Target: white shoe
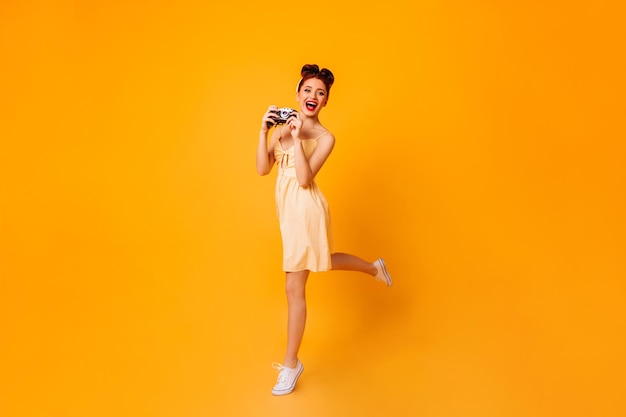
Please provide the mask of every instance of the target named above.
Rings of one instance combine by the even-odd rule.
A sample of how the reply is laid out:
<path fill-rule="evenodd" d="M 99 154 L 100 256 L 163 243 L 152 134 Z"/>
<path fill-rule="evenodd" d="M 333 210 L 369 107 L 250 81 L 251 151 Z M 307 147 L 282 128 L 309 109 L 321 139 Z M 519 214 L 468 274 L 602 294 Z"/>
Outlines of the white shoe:
<path fill-rule="evenodd" d="M 278 396 L 283 395 L 290 394 L 295 388 L 296 383 L 303 370 L 303 364 L 298 360 L 295 368 L 289 368 L 275 362 L 272 366 L 277 370 L 280 371 L 277 382 L 272 390 L 272 394 Z"/>
<path fill-rule="evenodd" d="M 375 279 L 384 282 L 389 288 L 392 284 L 392 279 L 389 273 L 388 272 L 385 264 L 383 258 L 380 258 L 373 263 L 373 264 L 377 269 L 377 275 L 376 273 Z"/>

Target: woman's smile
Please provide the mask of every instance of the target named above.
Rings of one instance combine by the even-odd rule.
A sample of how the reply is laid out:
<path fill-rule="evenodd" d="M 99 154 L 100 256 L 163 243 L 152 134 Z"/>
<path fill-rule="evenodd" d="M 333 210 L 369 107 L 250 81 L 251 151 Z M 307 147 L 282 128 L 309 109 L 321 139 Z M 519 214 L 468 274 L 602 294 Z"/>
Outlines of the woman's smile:
<path fill-rule="evenodd" d="M 307 109 L 311 111 L 313 111 L 317 108 L 318 104 L 316 101 L 312 100 L 307 100 L 305 104 Z"/>

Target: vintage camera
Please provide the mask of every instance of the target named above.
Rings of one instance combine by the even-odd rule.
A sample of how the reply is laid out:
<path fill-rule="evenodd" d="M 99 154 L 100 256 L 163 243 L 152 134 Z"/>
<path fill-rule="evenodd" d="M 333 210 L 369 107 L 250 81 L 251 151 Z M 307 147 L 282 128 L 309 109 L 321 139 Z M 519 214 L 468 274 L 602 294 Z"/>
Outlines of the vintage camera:
<path fill-rule="evenodd" d="M 276 110 L 272 111 L 273 115 L 269 116 L 274 120 L 274 125 L 278 125 L 283 124 L 287 122 L 288 118 L 298 112 L 294 109 L 286 107 L 283 107 Z M 268 128 L 274 126 L 269 122 L 267 122 Z"/>

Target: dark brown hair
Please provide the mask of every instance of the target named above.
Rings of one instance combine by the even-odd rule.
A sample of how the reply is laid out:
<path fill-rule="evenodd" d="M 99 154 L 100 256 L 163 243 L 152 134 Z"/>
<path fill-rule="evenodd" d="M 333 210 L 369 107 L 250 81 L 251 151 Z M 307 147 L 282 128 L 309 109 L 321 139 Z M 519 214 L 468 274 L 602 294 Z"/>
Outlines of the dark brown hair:
<path fill-rule="evenodd" d="M 299 92 L 304 81 L 305 81 L 311 78 L 315 78 L 319 79 L 323 82 L 326 87 L 327 92 L 327 98 L 334 81 L 334 76 L 332 72 L 327 68 L 323 68 L 320 70 L 318 65 L 314 64 L 305 64 L 301 70 L 301 76 L 302 78 L 298 84 L 297 88 L 297 92 Z"/>

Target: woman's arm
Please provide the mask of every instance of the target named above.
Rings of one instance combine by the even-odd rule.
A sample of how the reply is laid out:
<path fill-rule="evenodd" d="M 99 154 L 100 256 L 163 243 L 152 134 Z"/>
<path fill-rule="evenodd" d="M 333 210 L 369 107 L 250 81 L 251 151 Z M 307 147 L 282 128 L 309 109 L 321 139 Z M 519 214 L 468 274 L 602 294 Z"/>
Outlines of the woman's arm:
<path fill-rule="evenodd" d="M 302 121 L 298 112 L 286 122 L 289 128 L 294 142 L 294 150 L 296 177 L 300 186 L 304 188 L 308 187 L 312 182 L 315 177 L 330 154 L 334 146 L 335 139 L 333 135 L 328 131 L 323 135 L 317 139 L 317 146 L 310 158 L 307 158 L 302 145 L 302 141 L 299 136 L 302 126 Z"/>
<path fill-rule="evenodd" d="M 273 121 L 269 116 L 271 111 L 276 110 L 277 106 L 270 106 L 264 116 L 262 122 L 261 129 L 259 135 L 259 139 L 257 151 L 256 164 L 257 171 L 259 175 L 265 175 L 269 174 L 275 161 L 273 151 L 275 143 L 277 139 L 277 134 L 276 130 L 271 137 L 268 146 L 267 139 L 269 128 L 267 124 L 268 122 L 273 123 Z"/>
<path fill-rule="evenodd" d="M 329 132 L 328 132 L 317 139 L 317 146 L 312 155 L 307 160 L 302 144 L 302 140 L 294 138 L 294 147 L 296 174 L 297 179 L 300 186 L 305 188 L 309 186 L 329 156 L 334 146 L 335 140 L 334 136 Z"/>

